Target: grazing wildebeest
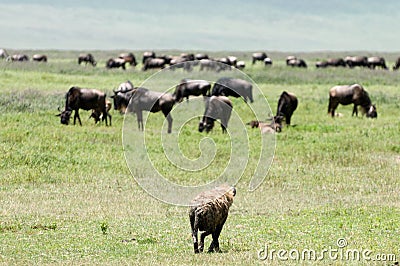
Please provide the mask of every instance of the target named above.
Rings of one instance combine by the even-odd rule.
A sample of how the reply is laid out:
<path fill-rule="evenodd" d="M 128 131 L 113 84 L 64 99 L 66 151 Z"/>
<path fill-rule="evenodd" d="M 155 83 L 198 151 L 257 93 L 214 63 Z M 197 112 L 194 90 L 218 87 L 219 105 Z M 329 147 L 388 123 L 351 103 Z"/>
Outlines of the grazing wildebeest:
<path fill-rule="evenodd" d="M 337 67 L 341 66 L 345 67 L 346 66 L 346 62 L 341 58 L 332 58 L 322 61 L 316 63 L 316 67 L 319 68 L 324 68 L 332 66 L 333 67 Z"/>
<path fill-rule="evenodd" d="M 203 252 L 204 248 L 204 243 L 205 237 L 211 234 L 213 239 L 209 247 L 208 252 L 220 252 L 219 241 L 219 237 L 228 216 L 229 210 L 233 202 L 233 199 L 236 194 L 236 189 L 227 185 L 222 185 L 214 189 L 201 193 L 193 199 L 189 212 L 189 216 L 195 253 Z M 198 241 L 198 231 L 202 231 L 200 238 L 200 244 Z"/>
<path fill-rule="evenodd" d="M 145 63 L 148 58 L 155 58 L 156 56 L 154 51 L 148 52 L 150 51 L 147 51 L 143 53 L 142 64 L 146 64 Z"/>
<path fill-rule="evenodd" d="M 195 57 L 196 60 L 209 59 L 209 56 L 207 54 L 203 54 L 199 53 L 200 54 L 196 54 Z"/>
<path fill-rule="evenodd" d="M 242 70 L 245 68 L 245 62 L 243 61 L 238 61 L 236 64 L 236 68 Z"/>
<path fill-rule="evenodd" d="M 271 58 L 267 57 L 264 59 L 264 65 L 267 66 L 271 66 L 273 63 Z"/>
<path fill-rule="evenodd" d="M 203 80 L 182 79 L 178 85 L 177 85 L 174 93 L 173 94 L 174 97 L 176 102 L 180 102 L 185 98 L 186 98 L 188 102 L 190 95 L 197 96 L 201 95 L 206 96 L 211 88 L 211 84 L 207 81 Z"/>
<path fill-rule="evenodd" d="M 267 59 L 267 54 L 264 52 L 255 52 L 257 53 L 253 53 L 252 56 L 252 64 L 255 64 L 257 60 L 258 61 L 263 61 L 266 57 Z"/>
<path fill-rule="evenodd" d="M 167 60 L 162 58 L 147 58 L 143 66 L 143 70 L 154 69 L 161 68 L 161 69 L 165 67 L 167 63 Z"/>
<path fill-rule="evenodd" d="M 368 57 L 367 62 L 369 68 L 374 69 L 377 67 L 381 67 L 381 68 L 386 70 L 388 69 L 386 65 L 385 60 L 383 57 L 378 57 L 374 56 L 376 57 Z"/>
<path fill-rule="evenodd" d="M 47 56 L 43 54 L 37 54 L 33 55 L 32 59 L 33 61 L 42 62 L 47 62 Z"/>
<path fill-rule="evenodd" d="M 361 67 L 368 67 L 368 58 L 365 56 L 348 56 L 343 60 L 345 61 L 347 66 L 351 68 L 358 66 Z"/>
<path fill-rule="evenodd" d="M 216 71 L 218 66 L 218 63 L 215 61 L 211 59 L 201 59 L 200 62 L 200 71 L 207 70 Z"/>
<path fill-rule="evenodd" d="M 300 67 L 307 68 L 307 66 L 306 62 L 302 59 L 293 59 L 288 61 L 287 60 L 287 65 L 293 67 Z"/>
<path fill-rule="evenodd" d="M 236 67 L 237 63 L 237 57 L 233 56 L 228 56 L 227 58 L 230 66 Z"/>
<path fill-rule="evenodd" d="M 290 125 L 291 121 L 291 117 L 296 109 L 298 105 L 298 100 L 296 96 L 292 93 L 284 91 L 283 91 L 279 98 L 278 103 L 276 115 L 284 117 L 287 125 Z"/>
<path fill-rule="evenodd" d="M 142 111 L 148 111 L 153 113 L 157 112 L 162 111 L 167 120 L 168 124 L 168 133 L 171 133 L 172 129 L 172 124 L 173 120 L 170 113 L 175 103 L 174 97 L 168 93 L 163 93 L 149 90 L 145 88 L 140 87 L 136 87 L 130 90 L 120 91 L 121 90 L 115 91 L 112 97 L 114 100 L 114 109 L 120 111 L 127 107 L 129 107 L 126 111 L 135 113 L 137 117 L 138 126 L 139 130 L 143 130 L 143 118 Z"/>
<path fill-rule="evenodd" d="M 199 129 L 198 127 L 199 132 L 206 131 L 207 133 L 213 129 L 215 120 L 219 119 L 221 122 L 222 133 L 226 133 L 226 129 L 231 115 L 232 107 L 232 103 L 227 96 L 211 96 L 206 99 L 205 107 L 205 111 L 203 116 L 199 124 Z"/>
<path fill-rule="evenodd" d="M 184 54 L 180 56 L 170 58 L 169 62 L 167 61 L 171 67 L 169 68 L 172 70 L 174 70 L 178 68 L 181 68 L 187 71 L 192 71 L 192 67 L 194 64 L 193 60 L 191 60 L 191 54 L 188 55 Z"/>
<path fill-rule="evenodd" d="M 101 112 L 98 111 L 100 110 L 93 109 L 91 114 L 89 118 L 94 118 L 96 124 L 101 120 L 102 116 Z M 106 98 L 106 109 L 107 115 L 109 119 L 110 123 L 110 127 L 112 124 L 112 117 L 109 113 L 110 109 L 111 111 L 112 103 L 108 100 Z"/>
<path fill-rule="evenodd" d="M 97 63 L 94 58 L 92 54 L 90 53 L 86 53 L 88 54 L 80 54 L 78 58 L 78 62 L 79 66 L 82 62 L 86 62 L 85 63 L 86 66 L 88 62 L 89 63 L 93 66 L 96 66 Z"/>
<path fill-rule="evenodd" d="M 126 69 L 125 65 L 126 63 L 125 59 L 121 58 L 110 58 L 106 63 L 106 68 L 117 68 L 121 67 L 123 70 L 127 70 Z"/>
<path fill-rule="evenodd" d="M 29 57 L 27 55 L 23 54 L 15 54 L 6 58 L 7 61 L 19 61 L 17 62 L 29 61 Z"/>
<path fill-rule="evenodd" d="M 250 102 L 253 102 L 252 85 L 251 83 L 245 80 L 241 79 L 234 78 L 222 77 L 216 81 L 212 89 L 212 91 L 211 95 L 217 96 L 221 95 L 225 96 L 242 97 L 245 101 L 250 100 Z"/>
<path fill-rule="evenodd" d="M 357 84 L 352 84 L 354 85 L 335 86 L 330 89 L 329 94 L 329 101 L 328 112 L 333 118 L 335 115 L 335 110 L 339 104 L 345 105 L 354 104 L 352 115 L 356 114 L 357 117 L 358 113 L 357 106 L 360 105 L 362 109 L 363 113 L 365 113 L 367 117 L 373 118 L 377 118 L 377 113 L 375 105 L 371 104 L 371 101 L 368 94 L 361 85 Z"/>
<path fill-rule="evenodd" d="M 296 56 L 290 55 L 291 56 L 287 56 L 286 59 L 286 63 L 288 66 L 289 61 L 294 60 L 298 59 L 297 58 Z"/>
<path fill-rule="evenodd" d="M 1 47 L 0 52 L 0 58 L 7 58 L 9 56 L 5 49 L 2 49 Z"/>
<path fill-rule="evenodd" d="M 65 109 L 57 116 L 61 116 L 61 123 L 67 125 L 69 124 L 70 117 L 73 111 L 75 111 L 74 118 L 74 125 L 76 124 L 76 120 L 78 117 L 79 124 L 82 125 L 81 120 L 79 114 L 79 109 L 88 110 L 93 110 L 97 113 L 102 115 L 102 120 L 105 120 L 107 126 L 107 118 L 109 115 L 106 110 L 106 94 L 100 91 L 95 89 L 91 89 L 81 88 L 75 86 L 70 88 L 66 95 L 66 100 Z"/>
<path fill-rule="evenodd" d="M 274 116 L 268 124 L 268 122 L 256 121 L 254 120 L 246 124 L 251 126 L 251 128 L 260 128 L 262 134 L 268 133 L 272 133 L 281 132 L 282 130 L 282 126 L 283 116 Z"/>
<path fill-rule="evenodd" d="M 119 58 L 124 60 L 125 62 L 130 64 L 132 66 L 136 66 L 137 64 L 137 62 L 135 57 L 133 53 L 123 53 L 119 55 Z"/>
<path fill-rule="evenodd" d="M 397 59 L 393 67 L 393 70 L 396 70 L 400 68 L 400 57 L 398 58 Z"/>

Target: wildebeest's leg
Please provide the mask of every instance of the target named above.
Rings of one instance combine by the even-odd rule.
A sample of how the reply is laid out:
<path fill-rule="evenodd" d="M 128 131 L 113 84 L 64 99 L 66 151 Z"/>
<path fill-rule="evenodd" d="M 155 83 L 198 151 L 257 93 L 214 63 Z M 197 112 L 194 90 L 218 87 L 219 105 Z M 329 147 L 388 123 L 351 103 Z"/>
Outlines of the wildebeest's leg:
<path fill-rule="evenodd" d="M 167 111 L 166 109 L 162 110 L 162 111 L 167 120 L 168 124 L 168 131 L 166 132 L 171 133 L 172 129 L 172 124 L 173 120 L 170 114 L 170 112 L 172 108 L 170 110 L 169 107 Z"/>
<path fill-rule="evenodd" d="M 352 115 L 353 117 L 355 113 L 357 117 L 358 115 L 358 109 L 356 104 L 354 104 Z"/>
<path fill-rule="evenodd" d="M 289 125 L 290 125 L 291 121 L 291 114 L 287 113 L 285 116 L 286 124 Z"/>
<path fill-rule="evenodd" d="M 143 131 L 144 130 L 143 126 L 143 122 L 142 111 L 138 111 L 137 113 L 136 111 L 138 125 L 138 129 Z"/>
<path fill-rule="evenodd" d="M 331 97 L 330 98 L 329 100 L 328 113 L 330 113 L 333 118 L 335 115 L 334 113 L 339 103 Z"/>
<path fill-rule="evenodd" d="M 192 237 L 194 245 L 194 251 L 195 253 L 199 253 L 198 242 L 198 228 L 197 224 L 194 213 L 193 215 L 190 215 L 190 221 L 192 232 Z"/>
<path fill-rule="evenodd" d="M 215 231 L 214 231 L 212 235 L 213 239 L 210 245 L 208 252 L 213 252 L 215 248 L 216 253 L 217 252 L 220 252 L 219 243 L 219 237 L 222 230 L 223 225 L 219 226 L 218 225 Z"/>
<path fill-rule="evenodd" d="M 81 126 L 82 126 L 81 120 L 79 114 L 79 109 L 76 109 L 74 115 L 74 126 L 76 123 L 76 118 L 78 118 L 78 121 Z"/>
<path fill-rule="evenodd" d="M 208 231 L 201 233 L 200 239 L 200 243 L 199 250 L 201 252 L 203 252 L 204 248 L 204 243 L 205 237 L 209 235 L 210 233 L 211 232 L 206 232 Z"/>

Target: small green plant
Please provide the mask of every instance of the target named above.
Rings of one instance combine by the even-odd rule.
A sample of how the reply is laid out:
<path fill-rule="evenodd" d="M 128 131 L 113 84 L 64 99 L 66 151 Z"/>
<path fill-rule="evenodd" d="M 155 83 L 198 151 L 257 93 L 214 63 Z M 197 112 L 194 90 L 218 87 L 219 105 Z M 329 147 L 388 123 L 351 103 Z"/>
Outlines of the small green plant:
<path fill-rule="evenodd" d="M 101 230 L 104 236 L 105 235 L 109 232 L 108 231 L 109 226 L 107 222 L 103 221 L 100 225 Z"/>

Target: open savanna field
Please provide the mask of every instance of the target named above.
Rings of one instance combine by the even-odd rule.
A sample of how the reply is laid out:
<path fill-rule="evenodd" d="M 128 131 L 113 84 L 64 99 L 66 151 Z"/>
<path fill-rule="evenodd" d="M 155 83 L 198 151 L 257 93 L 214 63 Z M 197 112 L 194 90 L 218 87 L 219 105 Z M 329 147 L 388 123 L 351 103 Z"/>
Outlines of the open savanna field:
<path fill-rule="evenodd" d="M 134 68 L 107 70 L 104 65 L 107 59 L 118 55 L 122 51 L 91 51 L 98 62 L 97 67 L 77 65 L 78 51 L 18 51 L 25 54 L 43 53 L 48 56 L 48 63 L 0 61 L 0 264 L 19 265 L 45 264 L 136 265 L 236 265 L 296 263 L 296 251 L 300 252 L 300 264 L 311 262 L 301 258 L 302 250 L 314 250 L 325 264 L 367 264 L 390 265 L 399 260 L 400 252 L 400 178 L 400 72 L 356 68 L 316 69 L 313 64 L 318 60 L 355 54 L 376 55 L 368 52 L 347 53 L 327 52 L 295 54 L 308 62 L 308 69 L 289 68 L 285 64 L 286 52 L 268 52 L 274 62 L 272 67 L 264 67 L 260 62 L 251 66 L 251 52 L 209 52 L 212 57 L 234 55 L 247 62 L 244 71 L 258 86 L 263 93 L 255 93 L 255 105 L 265 96 L 272 110 L 265 110 L 265 119 L 276 112 L 278 98 L 283 90 L 293 92 L 299 98 L 299 105 L 292 118 L 293 127 L 285 127 L 276 137 L 275 156 L 271 165 L 257 166 L 258 141 L 260 137 L 256 129 L 247 128 L 250 149 L 247 167 L 237 166 L 237 173 L 243 175 L 236 185 L 237 193 L 228 218 L 220 237 L 221 253 L 194 254 L 187 207 L 169 205 L 152 197 L 138 185 L 127 166 L 122 139 L 124 117 L 112 109 L 112 127 L 88 119 L 90 112 L 80 111 L 83 126 L 61 125 L 57 108 L 64 108 L 66 91 L 72 86 L 96 88 L 111 96 L 120 83 L 129 80 L 137 87 L 157 71 L 141 71 L 141 64 Z M 194 159 L 200 156 L 199 144 L 205 136 L 212 138 L 217 149 L 213 163 L 202 172 L 192 174 L 178 169 L 168 162 L 161 147 L 159 123 L 163 122 L 162 113 L 151 115 L 147 145 L 155 168 L 173 182 L 184 185 L 203 184 L 210 181 L 223 170 L 230 158 L 231 141 L 228 134 L 223 134 L 218 124 L 210 134 L 197 132 L 198 119 L 187 121 L 184 127 L 174 124 L 170 136 L 163 127 L 162 134 L 166 141 L 179 141 L 179 149 L 187 158 Z M 359 83 L 367 90 L 378 111 L 378 118 L 352 117 L 352 106 L 339 106 L 337 111 L 344 116 L 332 118 L 327 115 L 329 90 L 333 85 Z M 256 167 L 270 167 L 264 181 L 254 192 L 248 192 L 248 184 Z M 232 98 L 233 108 L 245 123 L 254 119 L 243 100 Z M 398 54 L 381 53 L 391 68 Z M 366 255 L 358 259 L 345 256 L 349 252 Z M 134 122 L 130 134 L 140 134 Z M 180 51 L 155 51 L 167 54 L 180 54 Z M 133 52 L 139 62 L 143 52 Z M 148 88 L 152 90 L 164 91 L 169 88 Z M 212 237 L 207 237 L 205 247 L 209 246 Z M 187 73 L 180 69 L 170 75 Z M 348 245 L 338 248 L 338 240 Z M 139 167 L 132 172 L 141 175 Z M 266 258 L 266 250 L 274 255 Z M 227 130 L 236 126 L 232 122 Z M 195 110 L 202 116 L 203 110 Z"/>

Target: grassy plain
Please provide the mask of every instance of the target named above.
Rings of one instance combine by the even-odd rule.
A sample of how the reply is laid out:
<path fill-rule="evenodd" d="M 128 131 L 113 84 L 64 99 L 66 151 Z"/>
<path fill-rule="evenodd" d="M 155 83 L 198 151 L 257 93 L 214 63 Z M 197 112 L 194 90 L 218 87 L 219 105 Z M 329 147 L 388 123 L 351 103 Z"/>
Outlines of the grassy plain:
<path fill-rule="evenodd" d="M 144 72 L 137 68 L 106 70 L 104 65 L 107 58 L 117 55 L 120 51 L 91 51 L 99 62 L 97 67 L 78 66 L 76 60 L 78 51 L 24 51 L 29 55 L 38 52 L 48 53 L 48 64 L 0 62 L 0 264 L 64 264 L 213 265 L 236 265 L 296 263 L 309 263 L 309 260 L 294 260 L 283 254 L 285 261 L 279 259 L 276 252 L 265 260 L 259 260 L 259 252 L 268 249 L 292 251 L 291 256 L 295 256 L 294 250 L 314 249 L 319 256 L 324 249 L 337 249 L 343 253 L 351 249 L 370 251 L 370 261 L 335 257 L 325 253 L 322 262 L 329 264 L 392 264 L 399 258 L 400 152 L 400 89 L 400 73 L 391 71 L 362 69 L 317 69 L 312 65 L 316 60 L 348 54 L 327 52 L 298 54 L 309 63 L 309 69 L 293 69 L 285 66 L 284 59 L 287 54 L 276 52 L 269 53 L 275 64 L 267 69 L 261 63 L 251 66 L 250 53 L 242 52 L 233 53 L 248 63 L 245 72 L 257 83 L 275 112 L 278 97 L 283 90 L 294 92 L 299 97 L 299 106 L 292 119 L 293 127 L 286 127 L 278 134 L 274 160 L 262 185 L 254 192 L 247 192 L 248 182 L 256 165 L 252 158 L 237 186 L 238 193 L 220 238 L 222 253 L 194 255 L 193 250 L 187 208 L 165 204 L 149 196 L 135 181 L 126 165 L 122 143 L 123 117 L 113 110 L 113 126 L 106 127 L 87 120 L 89 113 L 81 110 L 82 126 L 63 126 L 55 115 L 64 104 L 64 95 L 71 85 L 101 89 L 112 96 L 112 89 L 128 79 L 138 86 L 154 72 Z M 327 116 L 328 91 L 333 85 L 357 83 L 364 85 L 378 109 L 378 119 L 374 120 L 351 116 L 352 106 L 339 106 L 338 111 L 344 116 L 333 119 Z M 197 132 L 197 121 L 190 121 L 179 136 L 182 152 L 191 159 L 199 156 L 198 144 L 204 135 Z M 189 178 L 170 168 L 164 161 L 163 149 L 157 148 L 157 143 L 149 143 L 155 163 L 160 170 L 171 174 L 176 182 L 184 184 Z M 221 150 L 216 167 L 223 167 L 229 158 L 226 149 L 227 138 L 217 126 L 210 135 Z M 239 99 L 233 99 L 235 109 L 241 110 L 245 103 Z M 391 66 L 397 54 L 383 54 Z M 337 240 L 343 238 L 348 242 L 346 248 L 338 248 Z M 247 122 L 253 118 L 250 114 L 243 113 L 243 120 Z M 196 175 L 200 182 L 206 182 L 209 176 Z M 249 138 L 258 136 L 255 131 L 248 131 Z M 173 134 L 177 135 L 179 128 L 173 127 Z M 162 121 L 162 114 L 153 117 Z M 213 56 L 226 54 L 218 51 Z"/>

